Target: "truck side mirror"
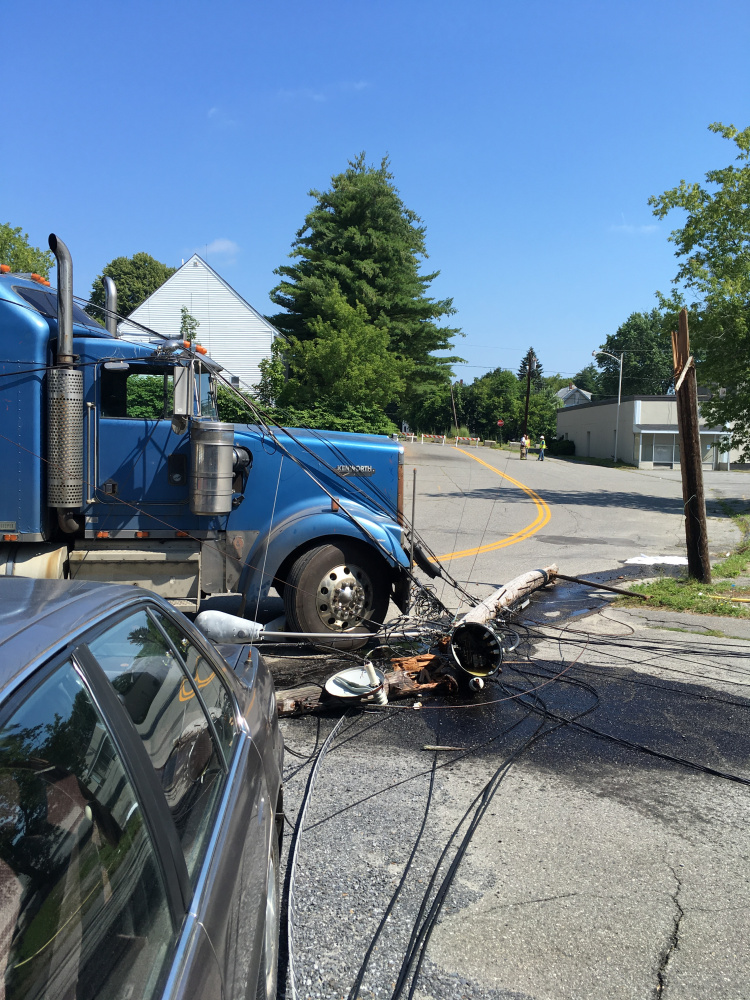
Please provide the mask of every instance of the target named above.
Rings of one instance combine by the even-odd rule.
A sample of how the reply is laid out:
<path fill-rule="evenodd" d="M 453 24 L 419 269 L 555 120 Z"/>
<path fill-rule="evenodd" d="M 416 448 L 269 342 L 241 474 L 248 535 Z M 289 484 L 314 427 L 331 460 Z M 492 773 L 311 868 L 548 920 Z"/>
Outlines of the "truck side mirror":
<path fill-rule="evenodd" d="M 191 366 L 176 365 L 174 371 L 174 397 L 173 414 L 176 416 L 189 416 L 191 412 L 192 392 L 192 383 L 193 383 Z"/>
<path fill-rule="evenodd" d="M 184 433 L 188 424 L 188 418 L 191 414 L 193 378 L 192 365 L 187 366 L 176 365 L 174 369 L 174 392 L 172 426 L 173 432 L 180 434 Z"/>

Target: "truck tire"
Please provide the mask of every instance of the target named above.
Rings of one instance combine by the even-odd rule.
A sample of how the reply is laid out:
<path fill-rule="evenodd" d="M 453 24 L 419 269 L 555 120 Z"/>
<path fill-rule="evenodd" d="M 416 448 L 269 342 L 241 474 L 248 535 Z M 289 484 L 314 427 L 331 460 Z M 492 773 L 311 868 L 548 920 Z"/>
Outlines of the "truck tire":
<path fill-rule="evenodd" d="M 334 544 L 327 544 L 311 549 L 298 558 L 288 574 L 284 588 L 284 601 L 288 630 L 302 632 L 343 632 L 367 635 L 377 630 L 388 610 L 390 585 L 386 571 L 364 547 L 347 540 Z M 337 642 L 336 649 L 354 649 L 366 644 L 367 638 L 343 645 Z"/>

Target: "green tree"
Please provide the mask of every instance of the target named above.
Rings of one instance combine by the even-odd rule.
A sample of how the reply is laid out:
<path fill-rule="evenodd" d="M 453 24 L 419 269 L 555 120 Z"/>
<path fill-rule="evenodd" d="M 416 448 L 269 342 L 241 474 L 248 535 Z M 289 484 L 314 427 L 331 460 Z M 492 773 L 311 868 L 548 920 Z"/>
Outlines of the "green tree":
<path fill-rule="evenodd" d="M 290 373 L 279 394 L 277 402 L 280 407 L 288 406 L 301 410 L 311 409 L 322 403 L 333 414 L 341 413 L 353 405 L 362 413 L 382 413 L 388 404 L 404 392 L 406 375 L 411 371 L 411 363 L 390 352 L 388 334 L 384 328 L 371 323 L 364 305 L 351 306 L 335 286 L 320 303 L 320 315 L 308 322 L 312 339 L 291 338 L 285 352 Z"/>
<path fill-rule="evenodd" d="M 741 131 L 734 126 L 714 122 L 708 129 L 735 144 L 737 163 L 705 173 L 706 186 L 681 180 L 678 186 L 650 199 L 654 214 L 660 219 L 676 209 L 686 212 L 685 224 L 672 232 L 669 238 L 675 245 L 679 266 L 674 281 L 677 288 L 671 296 L 661 298 L 676 329 L 676 312 L 683 303 L 681 288 L 695 297 L 690 306 L 691 350 L 699 358 L 698 377 L 700 384 L 726 391 L 721 395 L 715 390 L 710 401 L 700 404 L 703 413 L 712 424 L 732 425 L 731 438 L 733 445 L 741 449 L 745 462 L 750 458 L 750 245 L 750 126 Z"/>
<path fill-rule="evenodd" d="M 601 395 L 599 384 L 599 379 L 600 373 L 593 361 L 586 366 L 574 376 L 573 381 L 576 387 L 592 394 L 592 397 L 597 397 Z"/>
<path fill-rule="evenodd" d="M 51 251 L 32 246 L 29 242 L 28 234 L 23 232 L 22 227 L 12 227 L 10 223 L 0 224 L 0 264 L 7 264 L 13 272 L 24 272 L 37 273 L 48 279 L 50 270 L 54 263 L 54 256 Z"/>
<path fill-rule="evenodd" d="M 542 387 L 543 367 L 536 354 L 532 346 L 530 347 L 522 359 L 517 374 L 517 379 L 525 384 L 527 379 L 527 373 L 532 363 L 532 358 L 534 363 L 532 368 L 531 383 L 538 388 Z"/>
<path fill-rule="evenodd" d="M 368 323 L 387 333 L 390 351 L 401 359 L 409 359 L 412 367 L 412 386 L 420 388 L 396 407 L 401 414 L 414 416 L 419 402 L 430 393 L 425 383 L 448 384 L 451 364 L 458 359 L 434 354 L 449 350 L 459 330 L 438 325 L 439 321 L 455 312 L 451 299 L 431 299 L 426 292 L 439 273 L 420 274 L 421 261 L 426 258 L 425 229 L 417 215 L 404 204 L 394 184 L 387 156 L 378 167 L 367 166 L 363 152 L 341 173 L 332 177 L 330 190 L 309 192 L 316 202 L 296 236 L 290 256 L 295 262 L 278 268 L 275 273 L 282 279 L 269 295 L 284 311 L 269 318 L 278 329 L 302 343 L 317 335 L 314 324 L 328 295 L 336 287 L 351 308 L 364 308 Z"/>
<path fill-rule="evenodd" d="M 107 275 L 114 280 L 117 289 L 118 311 L 122 316 L 127 316 L 175 273 L 176 269 L 163 264 L 144 252 L 134 254 L 132 258 L 118 257 L 109 262 L 93 283 L 90 295 L 90 305 L 86 308 L 89 315 L 102 323 L 105 300 L 103 278 Z"/>
<path fill-rule="evenodd" d="M 273 408 L 283 389 L 286 378 L 286 367 L 284 359 L 284 350 L 286 346 L 286 341 L 276 337 L 272 343 L 270 357 L 264 358 L 259 361 L 260 379 L 254 390 L 253 395 L 260 405 L 269 408 Z"/>
<path fill-rule="evenodd" d="M 196 337 L 197 328 L 200 326 L 200 322 L 191 315 L 186 306 L 181 306 L 181 315 L 180 336 L 184 341 L 188 341 L 192 345 Z"/>
<path fill-rule="evenodd" d="M 515 438 L 519 436 L 523 416 L 524 392 L 516 376 L 511 371 L 498 368 L 478 378 L 468 387 L 465 418 L 470 430 L 478 436 L 501 441 Z M 502 428 L 496 422 L 503 419 Z"/>
<path fill-rule="evenodd" d="M 601 349 L 615 355 L 617 359 L 601 354 L 596 354 L 596 361 L 601 370 L 597 379 L 600 395 L 605 397 L 617 397 L 620 370 L 619 355 L 623 352 L 622 379 L 622 395 L 666 395 L 673 383 L 673 368 L 671 350 L 671 340 L 665 324 L 665 318 L 658 308 L 646 313 L 632 313 L 613 335 L 608 336 Z"/>

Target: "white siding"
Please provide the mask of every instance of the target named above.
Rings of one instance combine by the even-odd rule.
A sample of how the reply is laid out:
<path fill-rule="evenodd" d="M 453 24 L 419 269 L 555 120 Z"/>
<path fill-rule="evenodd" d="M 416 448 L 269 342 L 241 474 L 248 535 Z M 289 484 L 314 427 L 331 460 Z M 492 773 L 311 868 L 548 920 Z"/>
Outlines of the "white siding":
<path fill-rule="evenodd" d="M 270 356 L 272 343 L 277 331 L 240 296 L 208 264 L 195 254 L 170 278 L 131 314 L 132 319 L 164 335 L 177 336 L 180 330 L 181 309 L 184 305 L 200 324 L 196 334 L 196 341 L 208 350 L 209 355 L 227 370 L 225 374 L 238 376 L 242 385 L 254 386 L 260 378 L 259 361 Z M 119 325 L 120 334 L 128 339 L 138 337 L 139 332 L 125 321 Z"/>

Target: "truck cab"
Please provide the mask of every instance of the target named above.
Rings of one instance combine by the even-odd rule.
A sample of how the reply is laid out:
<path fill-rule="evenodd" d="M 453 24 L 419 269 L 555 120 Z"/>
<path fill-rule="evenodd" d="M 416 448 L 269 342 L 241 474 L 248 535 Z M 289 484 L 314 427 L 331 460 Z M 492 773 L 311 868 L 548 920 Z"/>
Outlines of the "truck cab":
<path fill-rule="evenodd" d="M 230 424 L 219 420 L 217 387 L 231 385 L 216 362 L 189 344 L 149 333 L 139 341 L 123 339 L 88 316 L 72 298 L 72 264 L 62 241 L 49 238 L 58 259 L 58 291 L 37 275 L 0 273 L 0 454 L 4 483 L 0 498 L 0 574 L 63 577 L 133 583 L 152 589 L 184 611 L 196 611 L 207 597 L 236 593 L 241 611 L 253 612 L 272 587 L 283 597 L 288 629 L 299 632 L 370 632 L 384 619 L 391 597 L 403 611 L 408 600 L 409 578 L 402 523 L 403 448 L 384 437 L 275 428 L 260 423 Z"/>

